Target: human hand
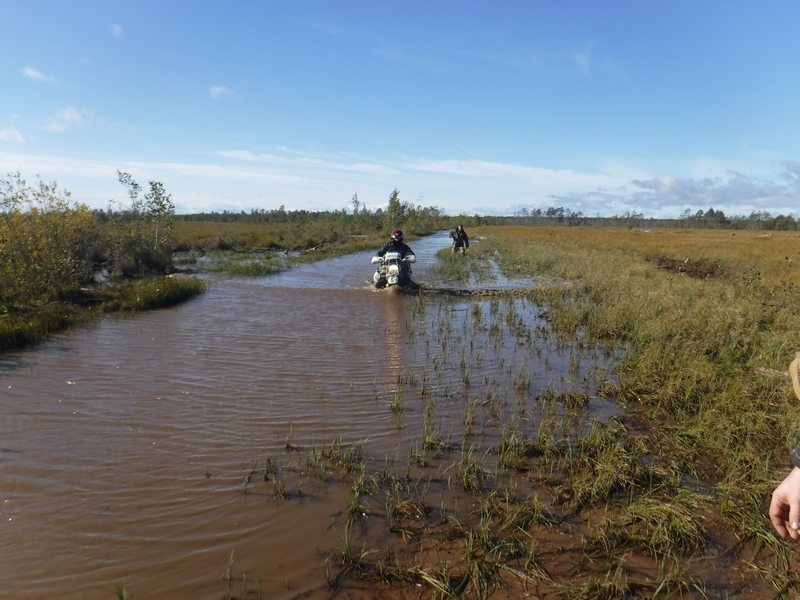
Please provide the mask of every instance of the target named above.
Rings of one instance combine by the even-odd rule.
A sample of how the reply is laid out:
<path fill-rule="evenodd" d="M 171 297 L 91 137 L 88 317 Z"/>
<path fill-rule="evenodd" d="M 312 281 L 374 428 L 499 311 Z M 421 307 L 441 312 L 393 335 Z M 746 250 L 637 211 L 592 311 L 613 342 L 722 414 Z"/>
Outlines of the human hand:
<path fill-rule="evenodd" d="M 772 524 L 778 534 L 783 538 L 800 539 L 800 468 L 795 467 L 773 493 L 769 513 Z"/>

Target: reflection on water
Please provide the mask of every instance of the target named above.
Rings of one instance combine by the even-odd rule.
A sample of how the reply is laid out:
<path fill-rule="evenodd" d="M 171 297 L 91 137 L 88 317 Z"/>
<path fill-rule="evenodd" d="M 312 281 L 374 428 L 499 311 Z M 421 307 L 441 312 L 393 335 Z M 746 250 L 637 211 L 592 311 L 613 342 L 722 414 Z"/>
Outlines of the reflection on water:
<path fill-rule="evenodd" d="M 204 296 L 177 307 L 130 318 L 106 318 L 91 327 L 63 334 L 34 350 L 2 359 L 0 378 L 0 598 L 109 598 L 120 583 L 140 598 L 221 598 L 226 593 L 222 578 L 233 551 L 237 572 L 259 580 L 265 598 L 328 597 L 321 566 L 325 551 L 334 546 L 331 520 L 343 510 L 345 498 L 334 486 L 311 482 L 291 501 L 276 500 L 266 481 L 242 481 L 269 454 L 286 469 L 297 469 L 292 454 L 283 450 L 288 441 L 299 446 L 332 439 L 337 434 L 350 441 L 366 440 L 366 451 L 376 457 L 403 452 L 420 434 L 421 402 L 412 400 L 421 380 L 435 387 L 439 419 L 457 432 L 467 396 L 494 392 L 515 396 L 515 382 L 524 373 L 530 380 L 526 402 L 546 387 L 592 389 L 582 374 L 607 360 L 600 351 L 564 349 L 548 334 L 536 307 L 523 300 L 456 303 L 372 292 L 366 283 L 372 272 L 368 253 L 308 265 L 272 278 L 221 281 Z M 450 240 L 441 234 L 416 243 L 415 278 L 424 282 L 426 262 Z M 400 428 L 388 405 L 392 396 L 401 386 L 409 406 Z M 471 387 L 464 387 L 464 369 L 470 370 Z"/>

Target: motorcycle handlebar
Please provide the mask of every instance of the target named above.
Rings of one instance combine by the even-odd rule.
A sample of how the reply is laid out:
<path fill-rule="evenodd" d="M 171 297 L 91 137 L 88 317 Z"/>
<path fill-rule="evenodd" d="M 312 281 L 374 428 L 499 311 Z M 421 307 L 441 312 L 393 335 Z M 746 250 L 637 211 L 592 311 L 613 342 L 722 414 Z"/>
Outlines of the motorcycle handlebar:
<path fill-rule="evenodd" d="M 415 263 L 416 259 L 415 255 L 409 255 L 401 259 L 402 261 L 411 263 Z M 377 264 L 383 262 L 384 258 L 379 256 L 374 256 L 371 260 L 372 264 Z"/>

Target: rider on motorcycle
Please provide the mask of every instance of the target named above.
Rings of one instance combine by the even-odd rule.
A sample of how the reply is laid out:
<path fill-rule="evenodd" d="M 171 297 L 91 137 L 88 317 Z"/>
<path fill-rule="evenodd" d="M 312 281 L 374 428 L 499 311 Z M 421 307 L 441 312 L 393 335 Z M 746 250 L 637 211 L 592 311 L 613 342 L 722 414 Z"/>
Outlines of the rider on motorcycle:
<path fill-rule="evenodd" d="M 414 256 L 414 253 L 409 246 L 404 243 L 403 240 L 404 236 L 402 230 L 394 230 L 391 234 L 391 239 L 377 252 L 377 256 L 383 257 L 388 252 L 399 252 L 402 259 L 409 255 Z"/>
<path fill-rule="evenodd" d="M 377 256 L 373 261 L 377 260 L 380 264 L 377 271 L 374 276 L 374 283 L 376 288 L 380 288 L 387 285 L 387 281 L 408 287 L 414 287 L 415 285 L 411 280 L 411 270 L 409 262 L 415 262 L 415 256 L 410 247 L 403 242 L 403 232 L 400 230 L 394 230 L 391 235 L 391 239 L 377 252 Z M 387 273 L 387 267 L 384 262 L 388 253 L 396 253 L 399 257 L 399 263 L 388 267 L 388 269 L 400 269 L 399 273 L 395 270 L 394 274 Z M 393 255 L 390 260 L 394 261 L 397 257 Z"/>

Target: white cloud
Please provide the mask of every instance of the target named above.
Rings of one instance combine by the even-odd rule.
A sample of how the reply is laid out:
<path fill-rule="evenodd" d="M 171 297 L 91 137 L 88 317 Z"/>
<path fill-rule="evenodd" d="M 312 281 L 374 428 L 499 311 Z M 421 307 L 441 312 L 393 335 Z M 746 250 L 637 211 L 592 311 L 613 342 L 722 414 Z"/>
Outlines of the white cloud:
<path fill-rule="evenodd" d="M 25 67 L 20 69 L 23 76 L 34 81 L 41 82 L 54 82 L 58 80 L 56 78 L 48 75 L 46 75 L 35 69 L 29 67 Z"/>
<path fill-rule="evenodd" d="M 592 70 L 592 59 L 593 49 L 592 44 L 588 44 L 581 50 L 572 52 L 571 57 L 581 69 L 585 75 L 589 75 Z"/>
<path fill-rule="evenodd" d="M 378 162 L 367 162 L 363 160 L 356 162 L 348 162 L 339 157 L 335 157 L 324 155 L 311 155 L 283 150 L 289 153 L 289 156 L 281 156 L 274 154 L 263 153 L 257 154 L 245 150 L 221 151 L 216 154 L 226 158 L 243 161 L 266 164 L 288 168 L 293 167 L 297 168 L 364 173 L 377 174 L 396 174 L 400 172 Z"/>
<path fill-rule="evenodd" d="M 225 86 L 211 86 L 209 91 L 212 99 L 217 99 L 221 97 L 227 96 L 236 97 L 236 92 L 232 89 Z"/>
<path fill-rule="evenodd" d="M 341 28 L 335 24 L 319 21 L 314 21 L 300 20 L 296 21 L 303 25 L 325 33 L 333 36 L 337 36 L 341 34 Z"/>
<path fill-rule="evenodd" d="M 448 214 L 482 214 L 509 215 L 519 210 L 560 206 L 591 215 L 620 215 L 628 211 L 642 213 L 649 217 L 677 217 L 688 208 L 693 212 L 711 207 L 728 215 L 748 215 L 753 211 L 766 211 L 776 214 L 796 213 L 800 204 L 800 163 L 786 161 L 766 176 L 753 176 L 756 167 L 716 172 L 706 177 L 683 176 L 692 165 L 675 165 L 666 171 L 682 175 L 654 175 L 655 169 L 633 168 L 620 163 L 597 172 L 580 171 L 476 160 L 437 160 L 412 157 L 372 157 L 343 153 L 334 154 L 300 152 L 280 147 L 264 151 L 244 149 L 220 151 L 200 159 L 166 162 L 77 158 L 69 156 L 39 155 L 0 151 L 0 172 L 41 173 L 44 180 L 56 179 L 74 193 L 76 200 L 103 209 L 111 198 L 124 201 L 126 196 L 116 180 L 116 169 L 131 173 L 138 181 L 161 180 L 175 199 L 178 212 L 272 209 L 284 204 L 288 209 L 330 210 L 348 208 L 354 192 L 372 210 L 386 206 L 391 190 L 400 189 L 402 199 L 441 208 Z"/>
<path fill-rule="evenodd" d="M 435 73 L 444 73 L 448 72 L 448 68 L 446 64 L 438 59 L 426 56 L 409 53 L 399 49 L 392 44 L 387 43 L 376 49 L 375 54 L 380 57 Z"/>
<path fill-rule="evenodd" d="M 111 33 L 116 37 L 121 37 L 123 33 L 122 27 L 117 24 L 115 24 L 111 26 Z"/>
<path fill-rule="evenodd" d="M 488 180 L 492 179 L 496 180 L 515 181 L 521 184 L 530 184 L 540 190 L 552 190 L 561 189 L 565 186 L 584 188 L 598 186 L 604 187 L 621 185 L 627 180 L 620 175 L 604 173 L 580 173 L 572 170 L 537 167 L 477 160 L 462 161 L 456 160 L 437 160 L 419 159 L 410 164 L 410 168 L 429 172 Z"/>
<path fill-rule="evenodd" d="M 0 129 L 0 141 L 3 141 L 17 143 L 25 143 L 29 140 L 13 126 L 10 126 L 4 129 Z"/>
<path fill-rule="evenodd" d="M 73 126 L 81 123 L 84 119 L 83 115 L 71 106 L 67 106 L 59 110 L 51 117 L 43 128 L 48 131 L 55 133 L 62 133 L 70 130 Z"/>
<path fill-rule="evenodd" d="M 700 179 L 683 178 L 670 175 L 662 175 L 645 179 L 635 179 L 615 189 L 603 189 L 552 196 L 552 200 L 574 210 L 578 208 L 589 214 L 600 212 L 605 215 L 620 214 L 626 211 L 642 212 L 649 217 L 676 217 L 683 211 L 713 208 L 724 212 L 728 215 L 748 215 L 755 210 L 786 214 L 796 213 L 800 197 L 800 165 L 791 161 L 785 161 L 781 172 L 777 174 L 780 181 L 754 177 L 737 172 L 728 172 L 726 177 L 708 177 Z"/>

